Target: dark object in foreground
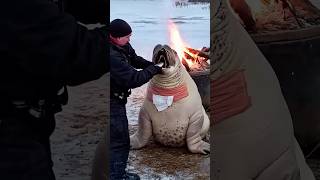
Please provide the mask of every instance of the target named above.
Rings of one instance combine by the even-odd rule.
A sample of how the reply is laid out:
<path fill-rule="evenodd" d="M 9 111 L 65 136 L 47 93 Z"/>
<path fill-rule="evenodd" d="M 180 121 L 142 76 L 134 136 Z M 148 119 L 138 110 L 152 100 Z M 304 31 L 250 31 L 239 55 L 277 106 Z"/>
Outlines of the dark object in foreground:
<path fill-rule="evenodd" d="M 34 0 L 25 1 L 11 0 L 2 3 L 0 7 L 0 17 L 2 24 L 0 31 L 0 53 L 2 61 L 0 68 L 1 89 L 0 98 L 0 175 L 1 179 L 14 179 L 51 180 L 55 179 L 52 167 L 50 144 L 50 136 L 55 128 L 55 114 L 64 103 L 60 102 L 59 90 L 66 85 L 73 86 L 97 79 L 109 71 L 108 56 L 108 43 L 104 28 L 89 30 L 77 23 L 74 17 L 62 12 L 57 6 L 50 1 Z"/>
<path fill-rule="evenodd" d="M 189 72 L 190 75 L 195 82 L 198 88 L 199 93 L 201 97 L 202 103 L 206 111 L 210 111 L 208 109 L 210 105 L 210 69 L 206 69 L 208 70 L 200 71 L 195 71 Z"/>
<path fill-rule="evenodd" d="M 60 0 L 58 1 L 63 1 L 64 10 L 68 13 L 72 14 L 76 19 L 78 21 L 85 24 L 94 24 L 99 23 L 103 24 L 107 23 L 107 20 L 109 16 L 109 1 L 105 0 L 93 0 L 95 1 L 89 0 L 80 0 L 82 1 L 74 0 Z"/>
<path fill-rule="evenodd" d="M 319 109 L 320 103 L 320 84 L 319 80 L 320 74 L 318 68 L 320 64 L 318 60 L 320 53 L 318 50 L 320 47 L 320 27 L 314 27 L 299 30 L 283 31 L 261 35 L 253 34 L 251 36 L 267 59 L 272 66 L 277 75 L 281 86 L 282 92 L 288 105 L 292 117 L 295 135 L 305 155 L 310 155 L 311 152 L 320 141 L 320 113 Z"/>

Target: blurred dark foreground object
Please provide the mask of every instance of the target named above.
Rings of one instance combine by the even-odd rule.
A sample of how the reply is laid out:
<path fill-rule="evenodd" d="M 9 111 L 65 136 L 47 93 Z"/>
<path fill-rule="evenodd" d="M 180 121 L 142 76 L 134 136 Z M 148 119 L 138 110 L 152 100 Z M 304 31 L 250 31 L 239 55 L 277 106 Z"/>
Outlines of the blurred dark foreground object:
<path fill-rule="evenodd" d="M 95 24 L 97 23 L 106 24 L 106 22 L 109 22 L 109 1 L 105 0 L 80 0 L 82 1 L 76 0 L 58 0 L 61 1 L 55 0 L 59 3 L 58 4 L 61 2 L 63 3 L 63 10 L 68 13 L 74 16 L 76 20 L 82 23 L 87 24 Z"/>
<path fill-rule="evenodd" d="M 320 103 L 320 85 L 319 76 L 320 78 L 319 68 L 320 64 L 319 59 L 320 54 L 319 50 L 320 46 L 320 27 L 318 26 L 317 26 L 296 30 L 271 32 L 263 34 L 251 34 L 251 36 L 274 70 L 280 82 L 282 92 L 288 105 L 292 117 L 295 135 L 304 153 L 307 157 L 311 156 L 313 152 L 320 155 L 320 113 L 319 109 Z"/>
<path fill-rule="evenodd" d="M 68 13 L 64 13 L 50 0 L 11 0 L 2 2 L 0 9 L 0 54 L 1 58 L 0 73 L 1 86 L 0 91 L 0 180 L 56 180 L 52 167 L 53 163 L 51 158 L 50 137 L 55 128 L 55 115 L 67 101 L 60 101 L 61 88 L 67 86 L 74 86 L 98 79 L 109 71 L 109 54 L 107 30 L 104 26 L 89 30 Z M 95 16 L 77 16 L 85 23 L 95 23 L 99 20 L 90 19 Z M 108 21 L 108 16 L 99 16 L 92 11 L 97 19 Z"/>

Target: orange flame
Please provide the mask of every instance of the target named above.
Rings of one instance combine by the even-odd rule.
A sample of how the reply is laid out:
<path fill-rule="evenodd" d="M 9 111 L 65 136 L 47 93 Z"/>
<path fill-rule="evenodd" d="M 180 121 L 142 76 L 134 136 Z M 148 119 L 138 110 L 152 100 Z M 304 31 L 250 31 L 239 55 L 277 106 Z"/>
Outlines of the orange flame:
<path fill-rule="evenodd" d="M 180 60 L 181 61 L 184 59 L 187 63 L 189 67 L 193 67 L 191 66 L 195 63 L 190 60 L 186 58 L 185 53 L 185 52 L 189 52 L 186 47 L 190 47 L 189 45 L 182 40 L 181 36 L 177 27 L 170 19 L 168 22 L 168 27 L 170 38 L 170 45 L 177 53 Z"/>

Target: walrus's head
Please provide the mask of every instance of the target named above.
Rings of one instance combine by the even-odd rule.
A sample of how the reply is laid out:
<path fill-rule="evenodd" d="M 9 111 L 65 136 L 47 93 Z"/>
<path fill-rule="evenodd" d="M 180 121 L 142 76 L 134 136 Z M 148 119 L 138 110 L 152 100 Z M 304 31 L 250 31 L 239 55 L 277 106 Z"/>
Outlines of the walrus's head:
<path fill-rule="evenodd" d="M 163 45 L 157 44 L 159 45 L 156 45 L 153 51 L 153 56 L 152 60 L 155 64 L 162 63 L 160 62 L 164 63 L 163 68 L 164 68 L 163 72 L 165 73 L 169 73 L 179 65 L 180 61 L 178 56 L 175 50 L 171 49 L 168 45 Z"/>

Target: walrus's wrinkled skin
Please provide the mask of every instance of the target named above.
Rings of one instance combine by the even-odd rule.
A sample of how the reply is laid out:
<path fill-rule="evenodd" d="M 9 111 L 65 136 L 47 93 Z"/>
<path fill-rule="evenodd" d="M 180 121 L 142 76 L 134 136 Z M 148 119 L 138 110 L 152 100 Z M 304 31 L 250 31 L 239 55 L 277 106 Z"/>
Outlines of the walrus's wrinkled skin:
<path fill-rule="evenodd" d="M 251 106 L 244 111 L 223 120 L 213 126 L 214 151 L 212 153 L 214 173 L 210 176 L 215 180 L 313 180 L 314 176 L 306 163 L 300 148 L 294 136 L 292 121 L 287 105 L 283 97 L 278 80 L 273 70 L 267 61 L 238 21 L 228 1 L 229 0 L 215 0 L 211 7 L 213 8 L 211 20 L 211 47 L 213 47 L 210 68 L 211 66 L 211 83 L 231 72 L 239 70 L 243 70 L 249 96 L 251 100 Z M 214 112 L 214 107 L 211 107 L 211 117 Z"/>
<path fill-rule="evenodd" d="M 153 103 L 146 98 L 140 111 L 139 116 L 139 124 L 138 131 L 130 137 L 130 144 L 133 149 L 138 149 L 144 147 L 152 136 L 153 135 L 154 139 L 162 144 L 167 146 L 178 147 L 187 144 L 189 150 L 193 153 L 198 153 L 207 154 L 210 150 L 210 144 L 202 140 L 202 139 L 208 131 L 210 124 L 208 117 L 202 105 L 201 99 L 196 84 L 182 65 L 175 51 L 168 46 L 157 45 L 154 50 L 153 55 L 153 61 L 157 64 L 157 53 L 162 49 L 164 49 L 166 53 L 166 59 L 168 60 L 165 64 L 166 68 L 161 75 L 156 75 L 149 84 L 148 89 L 155 84 L 159 85 L 163 87 L 171 88 L 176 86 L 180 83 L 186 83 L 188 91 L 188 96 L 175 102 L 166 109 L 162 111 L 158 111 Z M 177 76 L 172 76 L 175 72 Z M 167 78 L 171 76 L 173 79 Z"/>

